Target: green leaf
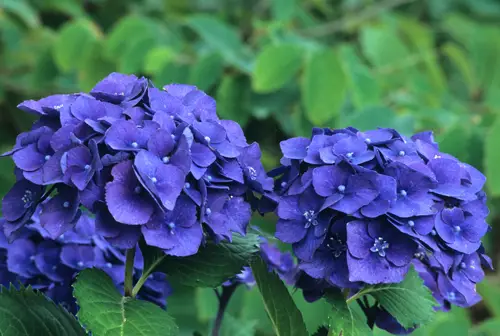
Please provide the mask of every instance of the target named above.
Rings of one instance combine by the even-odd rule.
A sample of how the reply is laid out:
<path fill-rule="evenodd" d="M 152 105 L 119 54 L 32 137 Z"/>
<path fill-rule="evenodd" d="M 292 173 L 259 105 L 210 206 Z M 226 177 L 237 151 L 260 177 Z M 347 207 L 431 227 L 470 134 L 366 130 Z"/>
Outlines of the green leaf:
<path fill-rule="evenodd" d="M 411 268 L 404 280 L 400 283 L 392 284 L 371 286 L 364 289 L 354 297 L 359 297 L 368 293 L 375 298 L 382 307 L 386 310 L 405 328 L 410 328 L 416 325 L 422 325 L 431 321 L 435 313 L 433 307 L 438 305 L 437 304 L 428 288 L 423 283 L 423 281 L 415 270 Z"/>
<path fill-rule="evenodd" d="M 347 45 L 340 48 L 340 53 L 345 74 L 348 74 L 347 81 L 349 84 L 349 89 L 352 93 L 354 102 L 357 107 L 363 107 L 380 103 L 381 99 L 381 90 L 379 84 L 376 80 L 371 71 L 359 58 L 355 51 L 354 47 Z"/>
<path fill-rule="evenodd" d="M 269 273 L 267 267 L 261 258 L 257 258 L 251 265 L 252 271 L 263 300 L 268 315 L 272 322 L 274 331 L 277 336 L 307 336 L 308 334 L 301 312 L 297 308 L 285 285 L 275 273 Z"/>
<path fill-rule="evenodd" d="M 487 178 L 487 186 L 491 197 L 492 196 L 500 196 L 500 174 L 498 174 L 498 168 L 500 164 L 500 150 L 497 148 L 500 143 L 500 118 L 498 115 L 486 134 L 485 147 L 484 162 L 485 174 Z"/>
<path fill-rule="evenodd" d="M 208 53 L 200 57 L 191 69 L 189 80 L 189 84 L 195 85 L 201 90 L 206 91 L 212 87 L 220 78 L 223 72 L 223 61 L 221 57 L 218 53 L 212 52 L 214 53 Z"/>
<path fill-rule="evenodd" d="M 306 63 L 304 77 L 302 83 L 302 98 L 308 119 L 316 126 L 323 126 L 334 117 L 339 114 L 340 109 L 345 100 L 346 86 L 346 79 L 338 56 L 335 51 L 328 49 L 324 49 L 314 53 Z"/>
<path fill-rule="evenodd" d="M 272 0 L 271 7 L 273 16 L 276 20 L 281 21 L 287 21 L 291 19 L 294 15 L 298 6 L 297 0 Z"/>
<path fill-rule="evenodd" d="M 0 3 L 0 8 L 17 16 L 23 21 L 25 25 L 31 28 L 35 28 L 40 25 L 40 21 L 36 11 L 26 0 L 2 0 Z"/>
<path fill-rule="evenodd" d="M 146 58 L 148 51 L 152 49 L 156 46 L 158 42 L 155 37 L 145 36 L 139 39 L 134 39 L 127 48 L 119 60 L 118 67 L 119 71 L 123 73 L 138 73 L 142 72 L 145 58 Z"/>
<path fill-rule="evenodd" d="M 143 67 L 144 71 L 150 74 L 153 74 L 159 71 L 170 62 L 175 58 L 175 51 L 169 47 L 165 46 L 159 46 L 151 49 L 147 52 L 145 58 Z"/>
<path fill-rule="evenodd" d="M 351 126 L 364 131 L 380 127 L 384 127 L 398 129 L 398 131 L 404 134 L 411 134 L 413 131 L 412 121 L 406 120 L 403 116 L 399 116 L 391 109 L 386 107 L 370 106 L 372 107 L 367 107 L 346 117 L 341 121 L 340 126 L 344 127 Z"/>
<path fill-rule="evenodd" d="M 188 75 L 189 70 L 187 66 L 183 64 L 179 64 L 173 61 L 164 65 L 159 71 L 154 74 L 153 78 L 155 83 L 158 87 L 162 87 L 165 85 L 172 83 L 184 83 L 187 81 Z"/>
<path fill-rule="evenodd" d="M 95 86 L 96 83 L 115 70 L 115 63 L 111 62 L 104 58 L 102 44 L 103 46 L 103 41 L 99 40 L 94 42 L 89 48 L 85 58 L 80 67 L 78 74 L 78 81 L 81 91 L 88 91 Z"/>
<path fill-rule="evenodd" d="M 152 20 L 144 17 L 132 15 L 123 18 L 114 25 L 107 38 L 104 50 L 104 55 L 110 60 L 114 60 L 121 59 L 127 49 L 139 40 L 143 40 L 149 37 L 154 38 L 158 35 L 155 32 L 155 26 Z"/>
<path fill-rule="evenodd" d="M 260 321 L 254 320 L 246 320 L 238 319 L 234 317 L 230 314 L 225 314 L 221 331 L 222 336 L 255 336 L 257 326 Z"/>
<path fill-rule="evenodd" d="M 336 336 L 340 335 L 345 336 L 361 336 L 370 335 L 372 332 L 367 323 L 364 315 L 358 311 L 353 309 L 346 302 L 341 292 L 339 291 L 333 291 L 326 294 L 326 300 L 331 306 L 331 312 L 329 318 L 329 336 Z"/>
<path fill-rule="evenodd" d="M 96 26 L 90 21 L 86 19 L 80 19 L 76 21 L 71 21 L 63 26 L 52 49 L 54 59 L 57 65 L 62 71 L 67 72 L 75 69 L 79 69 L 85 58 L 88 57 L 89 50 L 100 34 Z"/>
<path fill-rule="evenodd" d="M 216 18 L 216 17 L 203 14 L 197 14 L 188 18 L 187 25 L 191 28 L 215 51 L 219 52 L 227 62 L 236 66 L 243 70 L 248 71 L 250 70 L 249 56 L 250 56 L 246 48 L 240 39 L 238 32 L 235 28 Z"/>
<path fill-rule="evenodd" d="M 464 335 L 473 336 L 497 336 L 500 329 L 500 319 L 496 318 L 491 318 L 472 328 L 471 332 Z M 462 335 L 456 334 L 453 335 L 460 336 Z M 435 335 L 438 336 L 438 334 Z M 439 334 L 442 335 L 444 334 Z"/>
<path fill-rule="evenodd" d="M 477 288 L 479 293 L 483 298 L 483 300 L 486 305 L 491 313 L 496 317 L 500 317 L 500 287 L 497 279 L 493 277 L 486 277 L 484 280 L 478 283 Z"/>
<path fill-rule="evenodd" d="M 31 287 L 26 288 L 22 287 L 18 290 L 12 285 L 8 289 L 0 285 L 0 335 L 5 336 L 60 336 L 73 335 L 77 336 L 86 335 L 86 333 L 74 316 L 61 306 L 57 305 L 38 291 L 34 291 Z"/>
<path fill-rule="evenodd" d="M 294 77 L 299 70 L 302 64 L 302 59 L 303 51 L 298 47 L 294 45 L 267 45 L 260 53 L 256 59 L 252 75 L 252 86 L 255 91 L 259 93 L 268 93 L 279 89 Z"/>
<path fill-rule="evenodd" d="M 254 256 L 259 250 L 259 239 L 257 235 L 253 234 L 248 234 L 244 237 L 235 234 L 231 243 L 226 241 L 216 244 L 212 242 L 208 242 L 205 246 L 200 248 L 199 252 L 195 255 L 186 257 L 174 257 L 165 255 L 157 249 L 142 244 L 141 248 L 144 258 L 144 270 L 151 269 L 166 273 L 170 281 L 176 282 L 185 286 L 204 287 L 217 287 L 229 278 L 239 272 Z"/>
<path fill-rule="evenodd" d="M 217 108 L 217 113 L 221 118 L 233 120 L 239 123 L 242 127 L 245 126 L 251 114 L 250 107 L 254 107 L 254 104 L 250 104 L 250 97 L 251 91 L 250 86 L 250 82 L 247 76 L 237 75 L 228 75 L 223 77 L 221 82 L 219 83 L 216 94 Z"/>
<path fill-rule="evenodd" d="M 129 297 L 123 297 L 117 290 L 112 280 L 105 272 L 95 269 L 86 269 L 79 273 L 74 284 L 74 295 L 80 308 L 77 315 L 79 319 L 94 335 L 121 336 L 151 336 L 178 335 L 178 329 L 174 321 L 164 310 L 150 302 L 137 300 Z"/>

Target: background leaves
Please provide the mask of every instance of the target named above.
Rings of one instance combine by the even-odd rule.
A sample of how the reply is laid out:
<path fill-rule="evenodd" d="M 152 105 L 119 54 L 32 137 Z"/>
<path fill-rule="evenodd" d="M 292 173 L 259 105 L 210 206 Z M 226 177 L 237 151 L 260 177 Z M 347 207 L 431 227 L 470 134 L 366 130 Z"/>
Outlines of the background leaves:
<path fill-rule="evenodd" d="M 87 91 L 99 80 L 112 71 L 132 72 L 150 77 L 159 87 L 173 81 L 197 85 L 216 98 L 219 116 L 237 121 L 244 125 L 248 141 L 258 141 L 263 151 L 263 162 L 268 169 L 279 163 L 279 141 L 291 136 L 308 136 L 312 126 L 373 128 L 378 127 L 394 127 L 406 134 L 429 129 L 434 131 L 442 149 L 486 172 L 492 230 L 485 243 L 497 267 L 500 251 L 495 242 L 500 240 L 500 180 L 498 176 L 500 133 L 500 51 L 498 47 L 500 8 L 497 0 L 396 1 L 390 0 L 280 0 L 258 1 L 236 0 L 188 0 L 184 1 L 142 0 L 2 0 L 0 5 L 0 146 L 3 152 L 13 144 L 16 134 L 29 128 L 34 118 L 15 109 L 19 101 L 65 92 Z M 422 330 L 422 335 L 452 334 L 458 324 L 472 333 L 490 330 L 500 316 L 493 304 L 487 300 L 473 309 L 456 314 L 439 314 L 429 328 Z M 235 321 L 260 321 L 255 327 L 258 335 L 273 335 L 257 290 L 241 290 L 240 298 L 231 304 L 231 315 Z M 200 330 L 209 330 L 207 317 L 198 308 L 182 312 L 181 333 L 194 325 Z M 311 334 L 325 318 L 324 305 L 307 307 L 303 315 L 308 330 Z M 4 195 L 14 182 L 11 160 L 0 160 L 0 194 Z M 177 284 L 169 302 L 187 302 L 194 292 Z M 254 222 L 273 235 L 275 217 L 256 217 Z M 500 287 L 497 274 L 488 274 L 492 291 L 479 287 L 481 293 L 491 293 Z M 305 305 L 299 291 L 291 295 L 298 306 Z M 196 284 L 195 280 L 179 273 L 179 279 Z M 202 300 L 192 298 L 192 307 L 200 307 Z M 209 286 L 216 286 L 221 280 L 212 278 Z"/>

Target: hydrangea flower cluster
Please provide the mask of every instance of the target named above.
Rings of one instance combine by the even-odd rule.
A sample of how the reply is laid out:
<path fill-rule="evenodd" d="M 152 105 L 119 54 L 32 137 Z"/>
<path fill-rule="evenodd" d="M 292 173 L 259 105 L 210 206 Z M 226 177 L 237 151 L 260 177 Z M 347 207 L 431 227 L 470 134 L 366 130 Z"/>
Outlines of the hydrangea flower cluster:
<path fill-rule="evenodd" d="M 96 233 L 118 248 L 133 248 L 142 236 L 148 245 L 157 247 L 174 256 L 188 256 L 196 253 L 206 233 L 216 241 L 230 239 L 233 231 L 244 235 L 251 215 L 252 191 L 263 192 L 272 190 L 273 182 L 266 174 L 260 161 L 261 152 L 257 143 L 248 144 L 240 126 L 235 122 L 217 118 L 215 100 L 193 86 L 172 84 L 157 90 L 147 79 L 112 72 L 88 93 L 50 96 L 36 101 L 26 101 L 17 106 L 22 110 L 39 116 L 31 131 L 19 135 L 12 150 L 3 155 L 11 155 L 16 165 L 17 182 L 3 200 L 3 212 L 6 220 L 4 231 L 9 240 L 14 240 L 40 204 L 40 224 L 53 240 L 72 229 L 80 218 L 82 205 L 96 216 Z M 41 204 L 50 195 L 50 200 Z"/>
<path fill-rule="evenodd" d="M 474 285 L 485 276 L 481 266 L 492 266 L 481 247 L 481 238 L 488 232 L 486 198 L 482 189 L 486 179 L 478 170 L 450 155 L 440 152 L 431 132 L 418 133 L 409 138 L 392 129 L 378 129 L 365 132 L 350 127 L 343 129 L 314 129 L 310 139 L 301 137 L 288 139 L 280 144 L 283 155 L 281 166 L 268 174 L 276 178 L 275 191 L 267 194 L 261 205 L 261 211 L 265 212 L 274 208 L 279 219 L 275 237 L 292 245 L 299 262 L 299 267 L 305 274 L 299 278 L 298 284 L 312 300 L 320 297 L 322 288 L 332 286 L 355 291 L 369 284 L 397 283 L 402 281 L 413 263 L 425 281 L 444 305 L 451 303 L 462 306 L 472 305 L 480 299 Z"/>
<path fill-rule="evenodd" d="M 114 248 L 95 232 L 94 220 L 90 217 L 85 215 L 81 216 L 74 228 L 55 239 L 51 238 L 46 230 L 40 226 L 38 213 L 35 213 L 31 221 L 19 233 L 19 238 L 12 243 L 8 243 L 4 234 L 0 230 L 0 285 L 8 287 L 10 283 L 15 285 L 19 283 L 39 290 L 57 303 L 61 304 L 71 312 L 76 313 L 77 307 L 72 292 L 72 284 L 77 273 L 83 269 L 95 267 L 104 271 L 111 277 L 117 289 L 123 291 L 125 260 L 125 251 Z M 166 298 L 170 293 L 170 287 L 163 273 L 153 273 L 138 293 L 139 298 L 152 302 L 166 308 Z M 142 274 L 143 262 L 140 252 L 136 256 L 134 272 L 134 277 L 138 278 Z M 1 224 L 6 221 L 2 217 Z"/>

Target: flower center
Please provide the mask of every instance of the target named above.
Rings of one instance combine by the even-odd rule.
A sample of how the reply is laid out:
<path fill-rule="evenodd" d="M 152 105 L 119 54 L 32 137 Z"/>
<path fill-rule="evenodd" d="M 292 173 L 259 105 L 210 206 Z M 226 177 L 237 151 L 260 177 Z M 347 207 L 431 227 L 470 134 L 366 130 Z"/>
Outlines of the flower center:
<path fill-rule="evenodd" d="M 402 157 L 406 155 L 405 151 L 402 150 L 398 152 L 398 155 Z"/>
<path fill-rule="evenodd" d="M 107 269 L 108 268 L 112 268 L 112 264 L 109 262 L 107 263 L 106 264 Z"/>
<path fill-rule="evenodd" d="M 81 268 L 82 266 L 83 268 L 84 264 L 82 261 L 78 261 L 77 266 Z"/>
<path fill-rule="evenodd" d="M 468 266 L 464 263 L 466 262 L 461 262 L 459 265 L 460 268 L 464 269 Z"/>
<path fill-rule="evenodd" d="M 385 250 L 389 248 L 389 243 L 388 243 L 381 237 L 377 237 L 379 238 L 375 239 L 374 244 L 370 249 L 371 253 L 372 252 L 380 254 L 378 255 L 385 258 L 386 254 Z"/>
<path fill-rule="evenodd" d="M 370 144 L 371 143 L 371 139 L 369 138 L 367 138 L 363 141 L 367 144 Z"/>
<path fill-rule="evenodd" d="M 433 229 L 430 234 L 433 236 L 434 236 L 438 233 Z"/>
<path fill-rule="evenodd" d="M 133 148 L 138 148 L 138 146 L 139 146 L 137 142 L 132 142 L 131 145 Z"/>
<path fill-rule="evenodd" d="M 167 164 L 169 162 L 170 158 L 167 156 L 166 156 L 162 158 L 162 162 L 165 164 Z"/>
<path fill-rule="evenodd" d="M 24 194 L 21 199 L 25 205 L 24 204 L 24 208 L 30 208 L 33 202 L 33 194 L 30 190 L 26 190 Z"/>
<path fill-rule="evenodd" d="M 184 187 L 187 189 L 189 189 L 191 185 L 190 184 L 189 182 L 186 182 Z"/>
<path fill-rule="evenodd" d="M 204 139 L 208 144 L 210 143 L 211 139 L 209 136 L 205 136 Z"/>
<path fill-rule="evenodd" d="M 461 227 L 457 225 L 458 226 L 454 226 L 454 228 L 453 228 L 456 233 L 459 233 L 461 231 Z"/>
<path fill-rule="evenodd" d="M 306 220 L 305 228 L 307 229 L 308 228 L 312 225 L 314 226 L 318 225 L 318 221 L 316 219 L 317 215 L 314 210 L 308 210 L 303 213 L 303 215 Z"/>
<path fill-rule="evenodd" d="M 44 158 L 45 161 L 47 161 L 52 157 L 50 155 L 46 155 Z"/>
<path fill-rule="evenodd" d="M 91 166 L 87 164 L 84 166 L 84 170 L 87 171 L 91 169 Z"/>
<path fill-rule="evenodd" d="M 414 221 L 410 220 L 408 222 L 408 226 L 412 227 L 416 226 L 415 225 Z"/>
<path fill-rule="evenodd" d="M 446 294 L 446 299 L 451 302 L 456 300 L 456 296 L 455 292 L 450 292 Z"/>
<path fill-rule="evenodd" d="M 344 192 L 346 188 L 345 185 L 339 185 L 337 188 L 337 190 L 341 193 L 343 193 Z"/>
<path fill-rule="evenodd" d="M 354 154 L 353 152 L 348 152 L 346 155 L 347 158 L 352 158 Z"/>
<path fill-rule="evenodd" d="M 401 196 L 406 197 L 407 195 L 407 191 L 405 190 L 400 190 L 400 192 L 399 192 Z"/>
<path fill-rule="evenodd" d="M 206 208 L 205 213 L 207 216 L 211 215 L 212 212 L 210 208 Z"/>
<path fill-rule="evenodd" d="M 156 177 L 152 177 L 151 180 L 153 184 L 156 184 L 158 181 Z"/>
<path fill-rule="evenodd" d="M 68 201 L 66 201 L 63 203 L 63 207 L 65 208 L 69 208 L 70 204 Z"/>
<path fill-rule="evenodd" d="M 253 181 L 257 179 L 257 173 L 255 169 L 253 167 L 249 166 L 248 165 L 247 169 L 250 179 Z"/>
<path fill-rule="evenodd" d="M 171 234 L 175 234 L 174 232 L 176 225 L 174 222 L 171 222 L 167 224 L 168 227 Z"/>
<path fill-rule="evenodd" d="M 331 252 L 335 259 L 336 258 L 340 257 L 347 249 L 347 247 L 345 243 L 341 240 L 339 236 L 335 234 L 331 237 L 330 237 L 328 242 L 326 245 L 327 247 Z"/>

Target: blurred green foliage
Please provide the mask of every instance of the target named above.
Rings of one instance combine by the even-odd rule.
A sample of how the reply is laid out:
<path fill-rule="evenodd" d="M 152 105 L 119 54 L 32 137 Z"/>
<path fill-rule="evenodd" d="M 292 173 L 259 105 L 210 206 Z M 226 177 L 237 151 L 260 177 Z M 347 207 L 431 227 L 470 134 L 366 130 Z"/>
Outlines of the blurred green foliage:
<path fill-rule="evenodd" d="M 192 83 L 216 98 L 219 116 L 236 120 L 244 126 L 248 139 L 261 143 L 265 165 L 269 168 L 277 164 L 279 157 L 279 141 L 290 136 L 308 136 L 312 125 L 334 127 L 354 126 L 363 129 L 378 127 L 394 127 L 406 134 L 427 129 L 434 130 L 443 151 L 449 152 L 485 172 L 488 178 L 487 187 L 491 208 L 490 222 L 493 228 L 486 244 L 497 265 L 500 248 L 493 243 L 500 240 L 500 117 L 500 1 L 494 0 L 123 0 L 0 0 L 0 150 L 13 144 L 16 134 L 29 128 L 33 118 L 15 109 L 18 102 L 55 93 L 86 91 L 111 71 L 147 75 L 159 86 L 172 82 Z M 468 311 L 460 310 L 438 315 L 433 325 L 418 332 L 419 335 L 499 335 L 500 319 L 500 283 L 493 273 L 478 290 L 485 295 L 485 302 Z M 267 335 L 271 329 L 258 295 L 241 287 L 230 306 L 224 329 L 225 335 Z M 185 335 L 192 335 L 193 330 L 207 330 L 215 312 L 213 292 L 202 289 L 179 290 L 169 300 L 169 308 L 184 328 Z M 318 303 L 303 309 L 308 329 L 312 332 L 323 322 L 327 313 L 325 304 Z M 9 160 L 0 160 L 0 194 L 4 195 L 13 182 L 12 165 Z M 306 305 L 298 292 L 293 295 L 302 307 Z M 272 233 L 272 222 L 259 220 Z"/>

